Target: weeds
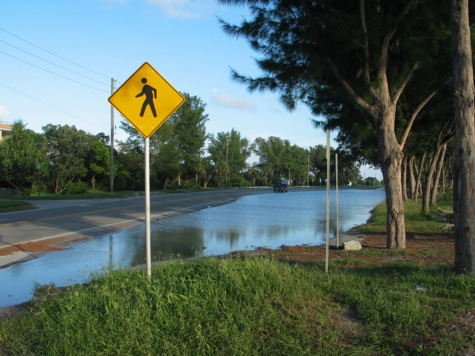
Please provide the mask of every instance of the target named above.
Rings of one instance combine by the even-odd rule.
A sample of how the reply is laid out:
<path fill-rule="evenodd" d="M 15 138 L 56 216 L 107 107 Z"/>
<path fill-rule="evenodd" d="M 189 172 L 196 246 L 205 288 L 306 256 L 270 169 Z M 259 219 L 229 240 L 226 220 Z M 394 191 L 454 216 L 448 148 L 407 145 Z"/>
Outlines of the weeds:
<path fill-rule="evenodd" d="M 39 299 L 32 307 L 21 314 L 0 324 L 0 342 L 8 353 L 19 355 L 36 355 L 91 354 L 112 355 L 121 354 L 200 355 L 211 354 L 244 355 L 275 354 L 287 355 L 386 354 L 418 354 L 422 353 L 457 354 L 462 346 L 470 342 L 471 333 L 457 334 L 458 342 L 454 343 L 450 333 L 437 333 L 458 314 L 474 307 L 475 279 L 452 275 L 448 269 L 419 267 L 396 264 L 378 268 L 370 266 L 348 269 L 336 266 L 330 274 L 325 274 L 322 269 L 311 264 L 291 264 L 261 257 L 232 259 L 204 259 L 199 261 L 166 263 L 154 269 L 151 283 L 143 271 L 120 270 L 101 276 L 92 276 L 89 284 L 69 287 L 53 297 Z M 344 320 L 352 323 L 365 332 L 348 334 Z M 349 310 L 353 316 L 350 320 L 346 319 L 343 310 Z"/>

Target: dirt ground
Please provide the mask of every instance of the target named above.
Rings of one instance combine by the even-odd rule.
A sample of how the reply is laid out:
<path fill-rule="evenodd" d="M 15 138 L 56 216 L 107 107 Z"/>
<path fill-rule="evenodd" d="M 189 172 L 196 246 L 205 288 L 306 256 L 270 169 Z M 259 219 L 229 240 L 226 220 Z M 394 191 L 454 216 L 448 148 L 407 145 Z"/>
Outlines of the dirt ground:
<path fill-rule="evenodd" d="M 452 233 L 430 233 L 406 232 L 406 249 L 400 253 L 386 249 L 386 234 L 382 233 L 368 233 L 358 236 L 357 240 L 361 241 L 363 253 L 352 253 L 351 258 L 355 260 L 364 260 L 365 265 L 381 265 L 398 261 L 414 261 L 421 266 L 431 264 L 436 264 L 443 263 L 452 264 L 454 260 L 454 239 Z M 324 246 L 283 246 L 279 250 L 271 253 L 280 259 L 290 261 L 308 262 L 325 259 L 325 250 Z M 336 260 L 344 257 L 348 258 L 348 251 L 338 250 L 333 245 L 329 253 L 330 260 Z M 370 254 L 370 250 L 382 250 L 386 253 L 378 254 Z"/>

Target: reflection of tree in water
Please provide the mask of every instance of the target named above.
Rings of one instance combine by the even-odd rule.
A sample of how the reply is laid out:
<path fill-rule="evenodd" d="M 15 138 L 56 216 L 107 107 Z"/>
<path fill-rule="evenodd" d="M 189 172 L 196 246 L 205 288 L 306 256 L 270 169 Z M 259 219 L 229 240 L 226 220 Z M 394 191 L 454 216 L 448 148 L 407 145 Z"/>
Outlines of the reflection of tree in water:
<path fill-rule="evenodd" d="M 202 230 L 167 231 L 166 231 L 152 230 L 151 235 L 151 247 L 152 261 L 156 262 L 162 260 L 197 257 L 201 255 L 205 246 L 204 245 L 204 238 Z M 142 240 L 141 247 L 137 248 L 134 260 L 133 265 L 142 264 L 146 262 L 145 235 L 144 235 Z"/>
<path fill-rule="evenodd" d="M 216 234 L 216 238 L 219 240 L 223 241 L 227 241 L 229 244 L 230 248 L 233 248 L 239 241 L 241 234 L 241 233 L 240 229 L 234 228 L 236 229 L 229 229 L 219 230 Z"/>

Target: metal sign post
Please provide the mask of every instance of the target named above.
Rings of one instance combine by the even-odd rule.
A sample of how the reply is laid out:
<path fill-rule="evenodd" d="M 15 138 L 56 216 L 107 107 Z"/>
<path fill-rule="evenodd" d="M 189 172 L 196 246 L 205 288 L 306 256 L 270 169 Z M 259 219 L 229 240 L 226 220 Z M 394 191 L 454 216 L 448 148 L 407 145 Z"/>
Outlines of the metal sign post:
<path fill-rule="evenodd" d="M 145 138 L 145 211 L 146 233 L 146 262 L 147 274 L 149 281 L 151 278 L 151 238 L 150 215 L 150 178 L 149 137 L 182 105 L 185 101 L 185 97 L 174 88 L 148 63 L 144 63 L 124 84 L 109 97 L 109 101 L 137 130 Z"/>
<path fill-rule="evenodd" d="M 147 274 L 149 281 L 151 278 L 151 236 L 150 213 L 150 170 L 149 147 L 149 139 L 148 137 L 144 139 L 145 141 L 145 210 L 146 232 L 146 264 Z"/>
<path fill-rule="evenodd" d="M 327 130 L 327 140 L 326 144 L 327 144 L 326 150 L 327 168 L 327 178 L 326 183 L 327 181 L 326 194 L 326 239 L 325 262 L 325 272 L 328 273 L 329 265 L 329 239 L 330 217 L 330 132 L 331 131 Z"/>

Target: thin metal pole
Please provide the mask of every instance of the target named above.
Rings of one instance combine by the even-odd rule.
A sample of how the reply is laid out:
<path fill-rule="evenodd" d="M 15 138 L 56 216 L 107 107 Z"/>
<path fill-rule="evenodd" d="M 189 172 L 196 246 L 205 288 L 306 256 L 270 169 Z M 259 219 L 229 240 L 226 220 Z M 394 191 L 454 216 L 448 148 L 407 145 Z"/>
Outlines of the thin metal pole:
<path fill-rule="evenodd" d="M 114 120 L 114 108 L 112 104 L 111 106 L 111 136 L 110 145 L 111 149 L 110 154 L 110 192 L 114 192 L 114 125 L 115 127 Z M 111 94 L 115 93 L 114 92 L 114 87 L 115 81 L 112 77 L 111 80 Z"/>
<path fill-rule="evenodd" d="M 309 167 L 309 155 L 310 155 L 308 152 L 307 159 L 307 188 L 309 185 L 309 172 L 310 168 Z"/>
<path fill-rule="evenodd" d="M 146 264 L 148 280 L 151 280 L 151 238 L 150 215 L 150 177 L 149 154 L 149 138 L 145 138 L 145 206 L 146 228 Z"/>
<path fill-rule="evenodd" d="M 335 154 L 335 162 L 336 182 L 336 208 L 336 242 L 337 250 L 339 247 L 339 243 L 340 245 L 339 238 L 339 194 L 338 187 L 339 189 L 338 180 L 338 154 Z"/>
<path fill-rule="evenodd" d="M 328 273 L 329 265 L 329 241 L 330 219 L 330 132 L 331 131 L 327 130 L 327 145 L 326 150 L 327 168 L 327 172 L 326 203 L 326 240 L 325 261 L 325 272 Z"/>

